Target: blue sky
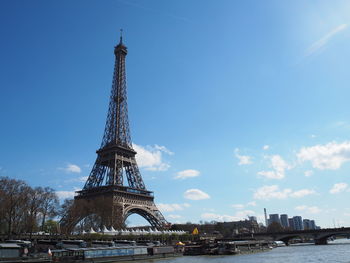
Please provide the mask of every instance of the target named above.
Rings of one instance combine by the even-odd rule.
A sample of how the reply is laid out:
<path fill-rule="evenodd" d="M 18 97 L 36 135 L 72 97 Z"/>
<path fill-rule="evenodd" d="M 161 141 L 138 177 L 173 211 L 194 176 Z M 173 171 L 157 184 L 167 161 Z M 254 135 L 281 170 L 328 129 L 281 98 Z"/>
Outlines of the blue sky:
<path fill-rule="evenodd" d="M 4 1 L 0 2 L 0 120 L 0 175 L 24 180 L 34 186 L 52 186 L 62 198 L 72 196 L 74 190 L 81 189 L 96 158 L 95 153 L 102 139 L 111 85 L 114 59 L 113 48 L 119 37 L 119 29 L 123 27 L 125 43 L 128 47 L 127 68 L 129 116 L 133 141 L 138 152 L 137 159 L 147 188 L 155 192 L 156 202 L 170 222 L 228 221 L 241 219 L 253 214 L 263 221 L 263 207 L 267 208 L 268 213 L 286 213 L 290 216 L 298 215 L 313 219 L 323 227 L 350 225 L 350 208 L 347 202 L 350 194 L 349 170 L 350 166 L 350 73 L 350 3 L 346 1 L 198 1 L 193 0 L 165 1 L 118 0 L 112 1 Z"/>

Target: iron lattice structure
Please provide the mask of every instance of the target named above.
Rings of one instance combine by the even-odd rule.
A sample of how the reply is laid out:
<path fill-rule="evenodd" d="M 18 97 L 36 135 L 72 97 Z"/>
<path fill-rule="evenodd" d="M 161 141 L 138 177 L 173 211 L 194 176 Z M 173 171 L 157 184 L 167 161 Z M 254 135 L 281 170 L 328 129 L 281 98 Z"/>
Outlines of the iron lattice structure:
<path fill-rule="evenodd" d="M 83 189 L 77 192 L 72 209 L 69 213 L 62 218 L 61 223 L 62 228 L 67 232 L 71 231 L 77 223 L 86 217 L 94 214 L 100 216 L 102 225 L 109 227 L 119 228 L 124 227 L 126 218 L 130 215 L 134 213 L 138 214 L 145 218 L 153 227 L 160 229 L 167 227 L 169 224 L 155 205 L 154 200 L 153 192 L 147 190 L 142 178 L 135 158 L 136 152 L 132 146 L 128 117 L 126 74 L 125 61 L 127 53 L 127 48 L 122 41 L 122 37 L 120 37 L 120 43 L 114 48 L 115 60 L 113 79 L 108 112 L 104 133 L 100 149 L 96 151 L 97 155 L 96 161 L 86 182 Z M 127 178 L 127 186 L 124 185 L 124 178 Z"/>
<path fill-rule="evenodd" d="M 128 182 L 129 187 L 144 190 L 146 189 L 135 159 L 136 152 L 133 150 L 132 145 L 128 117 L 127 94 L 125 60 L 127 53 L 127 48 L 123 45 L 121 37 L 120 43 L 116 46 L 114 51 L 115 55 L 115 62 L 113 79 L 107 119 L 101 147 L 97 152 L 98 155 L 96 161 L 84 188 L 86 190 L 105 185 L 114 185 L 123 186 L 123 178 L 126 177 Z"/>

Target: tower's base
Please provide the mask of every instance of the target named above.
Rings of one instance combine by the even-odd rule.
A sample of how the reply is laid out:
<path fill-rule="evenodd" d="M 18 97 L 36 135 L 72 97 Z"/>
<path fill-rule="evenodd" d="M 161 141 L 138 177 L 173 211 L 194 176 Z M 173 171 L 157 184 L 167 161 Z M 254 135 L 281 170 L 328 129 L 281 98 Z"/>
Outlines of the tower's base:
<path fill-rule="evenodd" d="M 121 229 L 125 227 L 125 222 L 128 216 L 132 214 L 138 214 L 146 219 L 152 227 L 159 229 L 164 229 L 169 225 L 154 203 L 153 192 L 120 186 L 104 186 L 102 187 L 98 187 L 87 190 L 77 191 L 78 195 L 74 198 L 74 203 L 70 209 L 69 213 L 64 216 L 61 220 L 61 230 L 66 233 L 72 232 L 74 228 L 80 221 L 89 216 L 95 215 L 100 218 L 100 227 L 106 226 L 108 228 Z"/>

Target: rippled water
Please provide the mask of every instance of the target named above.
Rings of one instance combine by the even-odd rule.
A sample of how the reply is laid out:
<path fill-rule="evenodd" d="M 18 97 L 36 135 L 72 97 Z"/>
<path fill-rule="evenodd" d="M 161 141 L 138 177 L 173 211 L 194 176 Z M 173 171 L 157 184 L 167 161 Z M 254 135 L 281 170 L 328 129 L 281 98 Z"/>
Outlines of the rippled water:
<path fill-rule="evenodd" d="M 319 245 L 317 246 L 312 244 L 304 245 L 293 245 L 286 247 L 281 247 L 273 249 L 269 251 L 259 253 L 243 255 L 227 256 L 187 256 L 176 258 L 153 261 L 145 261 L 147 262 L 170 263 L 237 263 L 281 263 L 279 262 L 288 263 L 314 263 L 318 262 L 337 263 L 343 263 L 345 262 L 350 263 L 350 240 L 343 239 L 328 243 L 330 245 Z"/>

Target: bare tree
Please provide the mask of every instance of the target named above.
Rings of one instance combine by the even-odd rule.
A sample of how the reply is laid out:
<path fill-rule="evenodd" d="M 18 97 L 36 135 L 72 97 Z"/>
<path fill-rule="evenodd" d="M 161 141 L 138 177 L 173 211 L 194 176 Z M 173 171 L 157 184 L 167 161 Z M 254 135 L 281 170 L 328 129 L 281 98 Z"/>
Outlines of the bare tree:
<path fill-rule="evenodd" d="M 23 181 L 19 180 L 11 179 L 7 177 L 0 177 L 0 191 L 1 195 L 0 200 L 0 206 L 2 209 L 2 221 L 6 224 L 8 237 L 15 231 L 19 231 L 23 230 L 23 218 L 25 217 L 28 199 L 28 190 L 31 188 Z"/>
<path fill-rule="evenodd" d="M 41 187 L 35 187 L 37 188 L 32 188 L 28 189 L 28 210 L 26 224 L 26 232 L 29 232 L 31 237 L 33 230 L 36 230 L 38 226 L 37 222 L 38 216 L 40 212 L 44 193 L 44 189 Z"/>
<path fill-rule="evenodd" d="M 54 217 L 58 215 L 59 200 L 57 196 L 57 195 L 53 189 L 49 187 L 44 187 L 43 192 L 41 200 L 41 204 L 40 208 L 42 219 L 41 226 L 41 230 L 43 231 L 47 217 L 50 218 Z"/>

